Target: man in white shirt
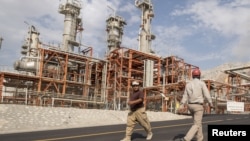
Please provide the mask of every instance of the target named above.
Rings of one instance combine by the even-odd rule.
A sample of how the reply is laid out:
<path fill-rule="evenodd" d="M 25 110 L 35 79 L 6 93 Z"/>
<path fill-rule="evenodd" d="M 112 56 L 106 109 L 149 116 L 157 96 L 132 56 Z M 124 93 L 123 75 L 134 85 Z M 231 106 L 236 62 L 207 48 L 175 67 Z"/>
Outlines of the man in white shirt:
<path fill-rule="evenodd" d="M 193 120 L 193 124 L 189 130 L 186 134 L 180 141 L 191 141 L 195 136 L 197 140 L 198 141 L 202 141 L 203 139 L 202 125 L 202 121 L 204 109 L 203 105 L 204 101 L 206 98 L 211 108 L 215 107 L 213 105 L 211 96 L 205 83 L 206 82 L 201 81 L 200 78 L 201 73 L 199 69 L 194 69 L 192 72 L 192 74 L 193 80 L 186 84 L 186 85 L 179 109 L 183 109 L 184 108 L 184 104 L 187 104 L 188 109 L 192 115 Z"/>

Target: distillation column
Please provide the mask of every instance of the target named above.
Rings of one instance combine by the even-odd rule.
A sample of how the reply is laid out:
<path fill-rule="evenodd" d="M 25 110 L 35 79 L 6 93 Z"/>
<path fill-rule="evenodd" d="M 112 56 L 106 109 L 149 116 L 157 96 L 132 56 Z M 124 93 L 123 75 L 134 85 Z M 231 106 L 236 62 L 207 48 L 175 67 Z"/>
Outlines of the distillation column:
<path fill-rule="evenodd" d="M 19 60 L 14 63 L 14 69 L 19 71 L 21 70 L 31 72 L 37 72 L 38 70 L 38 63 L 39 59 L 38 52 L 38 47 L 40 43 L 39 38 L 40 33 L 38 32 L 34 26 L 30 26 L 29 29 L 28 34 L 23 45 L 22 46 L 21 54 L 24 56 Z"/>
<path fill-rule="evenodd" d="M 152 19 L 154 16 L 153 10 L 153 6 L 151 2 L 151 0 L 136 0 L 135 3 L 136 7 L 140 8 L 142 12 L 141 15 L 141 23 L 139 33 L 139 48 L 138 50 L 145 53 L 153 53 L 153 51 L 151 49 L 151 41 L 155 39 L 155 37 L 152 33 L 151 35 L 151 23 Z M 153 77 L 154 79 L 153 73 L 154 67 L 154 61 L 150 60 L 144 60 L 144 70 L 143 83 L 143 87 L 146 87 L 153 86 Z"/>
<path fill-rule="evenodd" d="M 77 31 L 78 29 L 82 29 L 82 20 L 83 19 L 79 18 L 81 7 L 81 5 L 79 1 L 77 0 L 67 0 L 65 4 L 60 4 L 59 7 L 59 13 L 63 14 L 65 15 L 64 24 L 63 42 L 63 50 L 66 51 L 70 52 L 74 52 L 74 46 L 75 46 L 79 47 L 80 45 L 76 40 Z"/>
<path fill-rule="evenodd" d="M 124 19 L 122 17 L 113 15 L 111 16 L 106 20 L 107 26 L 106 25 L 107 37 L 108 49 L 107 54 L 108 54 L 115 49 L 120 47 L 122 41 L 123 29 L 125 24 L 126 26 L 126 23 Z"/>
<path fill-rule="evenodd" d="M 152 52 L 151 47 L 151 41 L 155 39 L 155 37 L 152 33 L 151 35 L 151 21 L 154 16 L 153 10 L 153 6 L 151 2 L 151 0 L 136 0 L 135 3 L 136 7 L 140 8 L 142 12 L 141 18 L 141 22 L 139 34 L 139 51 L 147 53 L 151 53 Z"/>

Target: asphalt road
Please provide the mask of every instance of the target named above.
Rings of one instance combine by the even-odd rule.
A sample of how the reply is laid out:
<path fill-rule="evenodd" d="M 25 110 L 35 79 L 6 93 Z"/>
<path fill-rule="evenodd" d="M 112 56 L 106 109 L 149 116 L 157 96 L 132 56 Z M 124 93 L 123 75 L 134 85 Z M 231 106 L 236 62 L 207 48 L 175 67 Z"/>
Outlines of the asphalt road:
<path fill-rule="evenodd" d="M 4 134 L 0 135 L 0 141 L 119 141 L 124 137 L 126 125 L 125 124 L 121 125 L 117 125 L 103 126 L 83 128 L 79 128 L 58 130 L 54 130 L 34 132 L 15 133 L 9 134 Z M 181 120 L 177 120 L 156 122 L 151 122 L 154 135 L 152 141 L 172 141 L 177 138 L 183 137 L 184 135 L 192 125 L 192 119 L 185 119 Z M 203 120 L 203 125 L 204 141 L 208 141 L 208 125 L 250 125 L 250 115 L 242 115 L 244 114 L 239 115 L 233 114 L 229 115 L 226 114 L 222 115 L 204 115 Z M 142 127 L 137 125 L 132 136 L 132 141 L 145 141 L 146 134 Z"/>

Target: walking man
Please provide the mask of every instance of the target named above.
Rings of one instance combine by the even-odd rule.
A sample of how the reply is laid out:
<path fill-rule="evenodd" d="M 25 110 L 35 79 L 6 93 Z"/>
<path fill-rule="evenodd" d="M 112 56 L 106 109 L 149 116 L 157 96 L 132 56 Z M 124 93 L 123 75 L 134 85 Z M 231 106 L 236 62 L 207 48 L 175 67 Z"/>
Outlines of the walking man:
<path fill-rule="evenodd" d="M 200 80 L 200 77 L 201 73 L 199 69 L 194 69 L 192 72 L 192 74 L 193 80 L 190 82 L 186 84 L 186 85 L 179 110 L 183 109 L 184 108 L 184 104 L 187 104 L 188 109 L 192 115 L 193 120 L 193 124 L 189 130 L 186 134 L 180 141 L 191 141 L 194 137 L 198 140 L 196 141 L 202 141 L 203 139 L 202 125 L 202 121 L 204 109 L 203 105 L 204 99 L 207 99 L 208 102 L 210 107 L 213 108 L 212 98 L 211 98 L 210 94 L 206 85 L 203 81 Z"/>
<path fill-rule="evenodd" d="M 120 141 L 131 141 L 131 137 L 136 123 L 139 123 L 144 129 L 147 133 L 146 141 L 147 140 L 151 140 L 153 135 L 150 122 L 149 122 L 143 102 L 144 100 L 144 95 L 142 91 L 140 90 L 139 83 L 138 81 L 133 81 L 132 83 L 133 91 L 130 95 L 128 103 L 129 107 L 130 105 L 130 110 L 127 117 L 127 124 L 125 138 Z"/>

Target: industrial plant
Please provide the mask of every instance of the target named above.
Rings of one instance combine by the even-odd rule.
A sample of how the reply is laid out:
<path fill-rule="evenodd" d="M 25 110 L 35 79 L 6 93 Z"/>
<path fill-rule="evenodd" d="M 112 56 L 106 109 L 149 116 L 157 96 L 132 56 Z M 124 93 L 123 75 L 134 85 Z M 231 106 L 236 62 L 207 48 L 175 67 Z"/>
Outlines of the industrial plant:
<path fill-rule="evenodd" d="M 147 110 L 165 112 L 176 112 L 186 84 L 193 78 L 191 74 L 192 70 L 200 67 L 188 63 L 182 58 L 172 55 L 164 57 L 158 55 L 151 49 L 151 44 L 157 36 L 151 33 L 151 23 L 154 17 L 153 5 L 151 0 L 135 0 L 135 5 L 141 12 L 141 24 L 138 28 L 139 33 L 138 38 L 138 48 L 137 50 L 121 46 L 122 41 L 123 31 L 127 23 L 120 15 L 111 14 L 106 20 L 107 51 L 104 59 L 97 58 L 93 57 L 94 48 L 85 46 L 77 40 L 83 31 L 82 23 L 82 19 L 80 18 L 81 4 L 78 0 L 68 0 L 64 3 L 59 5 L 58 12 L 64 16 L 64 24 L 62 44 L 59 47 L 46 44 L 41 41 L 39 37 L 40 33 L 34 25 L 30 26 L 25 39 L 25 43 L 21 45 L 21 59 L 14 62 L 15 72 L 0 70 L 0 95 L 1 99 L 0 103 L 17 104 L 24 104 L 32 106 L 71 107 L 90 109 L 128 110 L 127 102 L 131 91 L 131 82 L 135 80 L 140 81 L 145 97 L 144 102 Z M 226 112 L 226 101 L 244 102 L 244 111 L 250 111 L 250 76 L 249 72 L 250 66 L 234 68 L 224 71 L 226 78 L 223 82 L 210 79 L 203 79 L 206 83 L 214 102 L 216 113 L 222 114 Z M 205 112 L 210 114 L 211 110 L 207 103 L 204 102 Z M 4 37 L 0 37 L 0 48 L 2 43 Z"/>

